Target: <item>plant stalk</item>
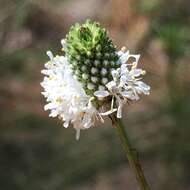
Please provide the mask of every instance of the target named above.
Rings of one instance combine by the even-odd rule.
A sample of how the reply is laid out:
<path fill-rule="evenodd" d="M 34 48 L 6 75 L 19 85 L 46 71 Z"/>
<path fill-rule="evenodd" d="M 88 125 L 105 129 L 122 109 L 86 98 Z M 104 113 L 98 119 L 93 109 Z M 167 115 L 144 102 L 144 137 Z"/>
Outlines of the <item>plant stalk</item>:
<path fill-rule="evenodd" d="M 118 135 L 120 139 L 126 155 L 129 162 L 130 167 L 131 167 L 134 172 L 138 183 L 141 188 L 141 190 L 150 190 L 150 188 L 146 180 L 141 166 L 139 161 L 137 151 L 131 147 L 128 137 L 121 119 L 118 119 L 114 113 L 111 117 L 112 123 L 112 125 L 116 128 Z"/>

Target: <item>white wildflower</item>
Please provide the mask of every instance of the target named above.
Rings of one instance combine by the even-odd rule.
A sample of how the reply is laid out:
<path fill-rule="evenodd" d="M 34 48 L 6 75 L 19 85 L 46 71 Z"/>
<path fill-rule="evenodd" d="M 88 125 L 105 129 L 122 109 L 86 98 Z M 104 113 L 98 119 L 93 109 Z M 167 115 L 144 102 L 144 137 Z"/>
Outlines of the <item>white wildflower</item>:
<path fill-rule="evenodd" d="M 80 129 L 87 129 L 93 125 L 98 113 L 97 109 L 91 104 L 92 98 L 87 96 L 81 84 L 73 77 L 67 58 L 63 56 L 58 56 L 54 57 L 52 53 L 48 50 L 47 54 L 50 58 L 50 61 L 45 64 L 45 70 L 42 70 L 42 72 L 45 76 L 43 81 L 40 85 L 45 89 L 42 93 L 47 100 L 48 104 L 43 108 L 46 110 L 50 110 L 50 117 L 58 117 L 64 122 L 63 126 L 67 128 L 71 123 L 77 131 L 77 140 L 79 136 Z"/>
<path fill-rule="evenodd" d="M 87 20 L 84 24 L 75 23 L 71 28 L 65 39 L 61 40 L 63 56 L 54 56 L 49 50 L 47 54 L 51 60 L 45 64 L 45 69 L 41 71 L 45 76 L 43 81 L 41 84 L 44 90 L 42 93 L 46 99 L 47 103 L 44 107 L 45 110 L 50 110 L 49 117 L 57 117 L 63 121 L 63 126 L 66 128 L 72 125 L 77 131 L 76 138 L 79 139 L 81 129 L 87 129 L 93 126 L 96 120 L 99 120 L 103 122 L 102 116 L 109 115 L 116 111 L 118 119 L 122 117 L 122 110 L 123 106 L 126 102 L 139 100 L 141 94 L 149 95 L 150 87 L 141 81 L 141 76 L 145 74 L 144 70 L 137 68 L 140 55 L 134 55 L 126 51 L 126 47 L 121 48 L 121 50 L 117 52 L 116 47 L 108 36 L 106 30 L 99 25 L 98 23 Z M 131 59 L 135 60 L 132 63 Z M 108 104 L 111 107 L 107 107 Z"/>
<path fill-rule="evenodd" d="M 140 76 L 145 74 L 145 71 L 137 68 L 138 60 L 139 62 L 140 55 L 132 55 L 127 51 L 128 52 L 119 51 L 118 53 L 119 57 L 118 64 L 121 64 L 120 68 L 117 69 L 112 71 L 112 74 L 113 80 L 109 82 L 106 84 L 107 90 L 99 90 L 94 93 L 95 96 L 102 100 L 104 98 L 108 96 L 112 97 L 111 105 L 111 109 L 104 113 L 100 113 L 103 115 L 108 115 L 116 111 L 117 111 L 117 117 L 120 118 L 122 117 L 122 108 L 123 106 L 128 100 L 135 101 L 139 100 L 139 94 L 143 94 L 148 95 L 150 90 L 149 86 L 143 82 L 141 80 Z M 131 63 L 127 63 L 127 62 L 130 58 L 134 58 L 136 60 L 135 61 Z M 114 102 L 116 101 L 117 108 L 114 108 Z"/>

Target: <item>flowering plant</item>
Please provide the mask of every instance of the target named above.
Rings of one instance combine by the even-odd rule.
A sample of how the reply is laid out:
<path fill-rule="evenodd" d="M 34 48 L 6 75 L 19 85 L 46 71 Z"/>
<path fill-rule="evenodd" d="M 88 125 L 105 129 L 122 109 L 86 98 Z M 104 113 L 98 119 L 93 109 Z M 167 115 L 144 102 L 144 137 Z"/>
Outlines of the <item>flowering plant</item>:
<path fill-rule="evenodd" d="M 57 117 L 63 121 L 63 126 L 66 127 L 72 126 L 77 130 L 76 138 L 79 139 L 81 129 L 87 129 L 95 125 L 95 121 L 104 121 L 104 116 L 108 115 L 112 120 L 113 125 L 115 125 L 118 130 L 120 136 L 125 148 L 130 145 L 126 142 L 127 137 L 121 123 L 120 118 L 122 118 L 122 109 L 125 104 L 130 102 L 139 100 L 141 94 L 148 95 L 150 90 L 148 85 L 141 81 L 141 77 L 145 74 L 144 70 L 137 68 L 140 55 L 135 55 L 131 54 L 124 48 L 118 51 L 109 37 L 106 30 L 98 23 L 87 20 L 84 24 L 80 25 L 78 23 L 72 26 L 66 38 L 61 41 L 63 52 L 63 54 L 55 56 L 50 51 L 46 52 L 50 59 L 45 65 L 45 69 L 41 71 L 45 76 L 41 86 L 45 89 L 42 93 L 48 102 L 43 109 L 50 110 L 50 117 Z M 142 180 L 142 170 L 137 166 L 132 152 L 129 146 L 127 155 L 131 155 L 132 158 L 128 158 L 134 168 L 136 168 L 137 178 L 140 182 L 142 187 L 148 187 L 144 178 Z"/>

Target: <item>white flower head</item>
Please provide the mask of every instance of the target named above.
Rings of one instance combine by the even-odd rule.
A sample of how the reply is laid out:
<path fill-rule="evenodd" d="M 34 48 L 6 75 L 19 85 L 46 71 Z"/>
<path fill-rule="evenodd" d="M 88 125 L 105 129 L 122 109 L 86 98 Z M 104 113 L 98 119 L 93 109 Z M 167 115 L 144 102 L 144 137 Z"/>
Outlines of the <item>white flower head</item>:
<path fill-rule="evenodd" d="M 51 51 L 46 52 L 50 59 L 45 65 L 45 69 L 41 71 L 45 76 L 41 85 L 44 89 L 42 93 L 48 103 L 43 108 L 50 111 L 49 117 L 57 117 L 63 121 L 63 125 L 65 128 L 72 126 L 77 130 L 76 137 L 79 140 L 80 130 L 83 129 L 87 129 L 95 125 L 95 121 L 99 120 L 103 122 L 102 116 L 110 115 L 116 113 L 118 118 L 122 118 L 122 110 L 123 106 L 126 102 L 139 100 L 141 94 L 148 95 L 150 90 L 148 85 L 141 81 L 141 77 L 145 74 L 144 70 L 137 68 L 140 55 L 130 54 L 124 46 L 118 53 L 111 39 L 107 36 L 107 32 L 96 22 L 86 21 L 83 25 L 77 24 L 72 26 L 66 38 L 61 40 L 62 48 L 64 52 L 62 56 L 54 56 Z M 133 58 L 134 62 L 128 62 Z M 110 108 L 106 108 L 108 104 Z"/>
<path fill-rule="evenodd" d="M 44 108 L 46 110 L 50 110 L 50 117 L 59 117 L 64 122 L 63 126 L 67 128 L 71 123 L 77 131 L 77 140 L 79 137 L 79 133 L 80 129 L 86 129 L 93 126 L 96 117 L 98 112 L 96 108 L 91 104 L 92 98 L 87 96 L 81 84 L 73 77 L 72 72 L 69 66 L 67 58 L 63 56 L 58 56 L 54 57 L 52 53 L 48 50 L 47 54 L 50 58 L 50 61 L 45 64 L 46 69 L 41 71 L 45 76 L 43 81 L 40 85 L 44 88 L 44 92 L 42 92 L 48 103 Z"/>
<path fill-rule="evenodd" d="M 111 107 L 111 109 L 104 113 L 100 113 L 103 115 L 108 115 L 116 111 L 117 111 L 117 117 L 120 118 L 122 117 L 122 108 L 124 104 L 128 101 L 136 101 L 140 99 L 139 95 L 142 94 L 149 95 L 150 88 L 151 87 L 146 84 L 142 82 L 140 77 L 145 74 L 145 71 L 137 68 L 138 60 L 139 62 L 140 55 L 133 55 L 129 54 L 129 51 L 125 52 L 121 51 L 118 52 L 119 57 L 118 64 L 121 64 L 120 68 L 117 69 L 112 71 L 112 74 L 113 80 L 111 81 L 106 84 L 107 90 L 99 90 L 94 93 L 94 95 L 101 99 L 106 98 L 104 97 L 112 96 Z M 134 58 L 136 60 L 135 61 L 131 63 L 127 63 L 127 62 L 130 58 Z M 116 102 L 116 108 L 114 108 L 114 99 Z"/>

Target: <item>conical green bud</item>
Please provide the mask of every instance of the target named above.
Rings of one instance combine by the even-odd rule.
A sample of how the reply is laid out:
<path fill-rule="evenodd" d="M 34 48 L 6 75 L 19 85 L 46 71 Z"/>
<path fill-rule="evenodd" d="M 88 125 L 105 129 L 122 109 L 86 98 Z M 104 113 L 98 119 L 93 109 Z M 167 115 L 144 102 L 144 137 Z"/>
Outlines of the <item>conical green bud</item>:
<path fill-rule="evenodd" d="M 120 67 L 117 63 L 118 59 L 118 56 L 116 52 L 116 49 L 113 44 L 112 40 L 108 37 L 107 32 L 104 28 L 99 25 L 99 23 L 88 20 L 84 24 L 80 25 L 78 23 L 71 27 L 70 31 L 66 37 L 66 45 L 67 47 L 65 51 L 74 74 L 77 79 L 82 83 L 85 90 L 87 94 L 92 95 L 97 90 L 104 88 L 107 83 L 112 79 L 111 70 Z"/>

